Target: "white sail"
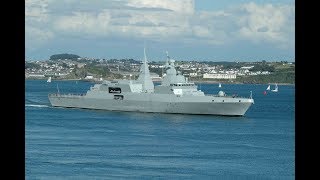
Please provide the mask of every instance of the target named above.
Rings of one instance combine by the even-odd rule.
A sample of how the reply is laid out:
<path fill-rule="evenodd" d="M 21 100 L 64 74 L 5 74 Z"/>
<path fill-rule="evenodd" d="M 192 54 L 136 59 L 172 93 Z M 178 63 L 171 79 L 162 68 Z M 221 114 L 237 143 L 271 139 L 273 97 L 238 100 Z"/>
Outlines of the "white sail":
<path fill-rule="evenodd" d="M 266 90 L 270 90 L 270 85 L 269 85 Z"/>
<path fill-rule="evenodd" d="M 273 92 L 278 92 L 278 87 L 276 83 L 275 85 L 275 89 L 271 90 Z"/>
<path fill-rule="evenodd" d="M 219 83 L 219 88 L 221 88 L 221 83 Z"/>
<path fill-rule="evenodd" d="M 51 77 L 49 77 L 47 81 L 49 84 L 51 81 Z"/>

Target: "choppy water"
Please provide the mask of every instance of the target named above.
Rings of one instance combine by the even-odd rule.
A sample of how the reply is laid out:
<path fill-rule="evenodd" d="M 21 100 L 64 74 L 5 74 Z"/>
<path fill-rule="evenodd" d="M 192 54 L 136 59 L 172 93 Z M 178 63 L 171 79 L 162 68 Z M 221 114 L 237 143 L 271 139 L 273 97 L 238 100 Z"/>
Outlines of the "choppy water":
<path fill-rule="evenodd" d="M 249 96 L 252 90 L 255 104 L 249 109 L 244 117 L 229 117 L 205 115 L 185 115 L 150 113 L 118 112 L 76 109 L 55 108 L 50 106 L 47 95 L 57 91 L 57 83 L 60 92 L 65 93 L 71 92 L 84 93 L 93 84 L 88 82 L 64 81 L 53 81 L 47 84 L 45 80 L 26 80 L 25 104 L 26 118 L 25 138 L 26 142 L 26 179 L 295 179 L 295 157 L 295 87 L 280 85 L 278 94 L 270 92 L 266 95 L 262 95 L 267 85 L 222 85 L 223 90 L 228 94 L 236 93 L 240 96 Z M 200 89 L 206 93 L 218 93 L 218 84 L 201 84 Z"/>

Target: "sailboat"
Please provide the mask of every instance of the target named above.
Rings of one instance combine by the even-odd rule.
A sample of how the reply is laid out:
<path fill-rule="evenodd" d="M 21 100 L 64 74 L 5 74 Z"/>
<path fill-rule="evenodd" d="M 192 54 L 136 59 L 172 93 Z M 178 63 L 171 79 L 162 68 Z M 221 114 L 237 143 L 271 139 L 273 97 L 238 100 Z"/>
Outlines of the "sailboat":
<path fill-rule="evenodd" d="M 47 81 L 49 83 L 51 83 L 51 77 L 49 77 Z"/>
<path fill-rule="evenodd" d="M 276 83 L 275 85 L 275 89 L 271 90 L 273 92 L 278 92 L 278 87 Z"/>
<path fill-rule="evenodd" d="M 270 86 L 269 84 L 266 90 L 270 90 Z"/>
<path fill-rule="evenodd" d="M 219 83 L 219 88 L 221 88 L 221 83 Z"/>

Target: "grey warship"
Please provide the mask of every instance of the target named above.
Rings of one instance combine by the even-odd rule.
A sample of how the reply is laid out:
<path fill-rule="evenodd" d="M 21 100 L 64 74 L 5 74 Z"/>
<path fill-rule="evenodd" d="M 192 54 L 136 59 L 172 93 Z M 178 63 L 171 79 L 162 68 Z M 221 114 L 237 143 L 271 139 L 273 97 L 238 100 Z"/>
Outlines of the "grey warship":
<path fill-rule="evenodd" d="M 56 107 L 79 108 L 118 111 L 128 111 L 141 112 L 164 113 L 195 114 L 221 115 L 228 116 L 243 116 L 249 108 L 254 102 L 251 93 L 250 97 L 240 97 L 228 96 L 222 90 L 217 94 L 206 94 L 197 88 L 197 85 L 193 82 L 189 82 L 180 72 L 175 69 L 175 60 L 171 59 L 167 53 L 167 60 L 165 65 L 166 73 L 161 84 L 156 86 L 155 86 L 150 77 L 150 74 L 145 49 L 144 50 L 144 60 L 141 66 L 139 76 L 137 80 L 124 80 L 104 81 L 93 86 L 84 94 L 68 94 L 52 93 L 48 95 L 49 100 L 52 106 Z"/>

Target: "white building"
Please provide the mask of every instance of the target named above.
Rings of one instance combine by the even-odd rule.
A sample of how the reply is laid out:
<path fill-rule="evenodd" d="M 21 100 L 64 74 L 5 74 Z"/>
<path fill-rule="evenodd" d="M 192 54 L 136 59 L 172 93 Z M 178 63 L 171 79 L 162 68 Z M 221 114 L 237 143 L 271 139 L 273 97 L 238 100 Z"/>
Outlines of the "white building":
<path fill-rule="evenodd" d="M 236 79 L 236 75 L 234 74 L 209 74 L 205 73 L 207 74 L 203 74 L 203 78 L 218 79 Z"/>
<path fill-rule="evenodd" d="M 196 77 L 197 75 L 197 73 L 190 73 L 189 76 L 192 77 Z"/>
<path fill-rule="evenodd" d="M 255 66 L 244 66 L 239 69 L 251 69 Z"/>
<path fill-rule="evenodd" d="M 44 78 L 45 77 L 44 74 L 25 74 L 25 77 L 31 77 L 40 78 Z"/>
<path fill-rule="evenodd" d="M 84 78 L 86 79 L 93 79 L 93 76 L 91 75 L 89 75 Z"/>

